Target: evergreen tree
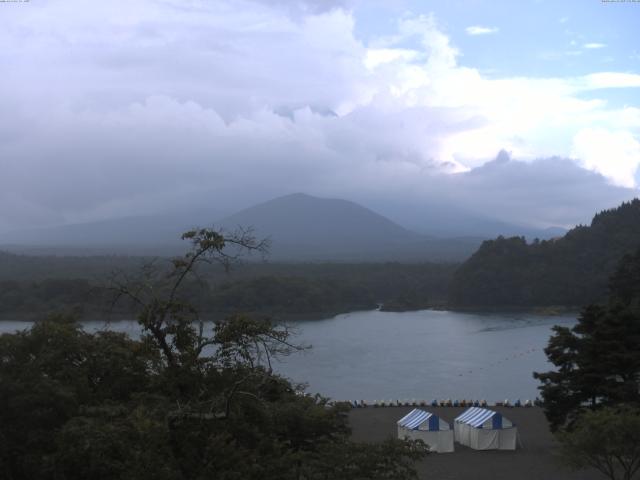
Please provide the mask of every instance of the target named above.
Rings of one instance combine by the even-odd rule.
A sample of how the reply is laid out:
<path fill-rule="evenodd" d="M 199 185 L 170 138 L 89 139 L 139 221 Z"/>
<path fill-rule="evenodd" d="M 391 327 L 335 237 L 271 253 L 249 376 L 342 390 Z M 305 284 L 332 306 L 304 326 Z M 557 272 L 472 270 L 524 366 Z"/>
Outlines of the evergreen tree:
<path fill-rule="evenodd" d="M 569 425 L 586 409 L 593 409 L 602 406 L 623 404 L 640 405 L 640 312 L 639 306 L 640 278 L 640 249 L 636 254 L 624 257 L 611 281 L 610 300 L 605 306 L 591 305 L 583 310 L 577 324 L 571 329 L 564 327 L 556 327 L 545 351 L 551 363 L 556 366 L 556 370 L 543 373 L 534 373 L 534 377 L 542 382 L 541 390 L 547 416 L 554 428 Z"/>

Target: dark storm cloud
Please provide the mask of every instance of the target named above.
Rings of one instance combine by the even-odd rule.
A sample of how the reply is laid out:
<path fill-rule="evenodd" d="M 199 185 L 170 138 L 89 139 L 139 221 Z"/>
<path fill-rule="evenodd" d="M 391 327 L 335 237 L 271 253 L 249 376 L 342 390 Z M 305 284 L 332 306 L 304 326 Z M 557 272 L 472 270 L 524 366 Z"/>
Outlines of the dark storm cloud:
<path fill-rule="evenodd" d="M 438 231 L 438 226 L 430 223 L 439 219 L 450 221 L 447 217 L 458 215 L 462 224 L 468 218 L 484 217 L 497 219 L 517 225 L 527 225 L 542 228 L 553 226 L 569 227 L 582 223 L 588 223 L 595 212 L 613 207 L 638 195 L 637 190 L 611 185 L 602 175 L 583 169 L 570 159 L 554 157 L 523 162 L 501 153 L 497 159 L 467 172 L 444 175 L 440 174 L 419 176 L 402 183 L 403 194 L 390 182 L 387 191 L 382 193 L 366 192 L 360 197 L 361 201 L 415 229 Z M 466 232 L 463 226 L 456 231 Z"/>

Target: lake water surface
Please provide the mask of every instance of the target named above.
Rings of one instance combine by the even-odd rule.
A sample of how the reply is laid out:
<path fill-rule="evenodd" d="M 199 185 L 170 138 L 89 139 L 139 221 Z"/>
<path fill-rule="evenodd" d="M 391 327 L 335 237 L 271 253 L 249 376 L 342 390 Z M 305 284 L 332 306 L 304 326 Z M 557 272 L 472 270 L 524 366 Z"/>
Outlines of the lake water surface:
<path fill-rule="evenodd" d="M 576 321 L 576 315 L 545 316 L 522 313 L 480 314 L 425 310 L 399 313 L 374 311 L 353 312 L 322 320 L 289 322 L 296 332 L 294 341 L 312 345 L 312 349 L 277 362 L 274 368 L 296 382 L 308 382 L 310 390 L 336 399 L 365 400 L 456 398 L 486 399 L 491 402 L 506 399 L 534 399 L 537 395 L 537 383 L 532 376 L 532 371 L 544 371 L 550 368 L 543 351 L 548 341 L 553 325 L 572 326 Z M 113 322 L 107 328 L 138 336 L 140 331 L 136 322 Z M 0 332 L 9 332 L 28 327 L 24 322 L 0 321 Z M 83 322 L 88 332 L 106 328 L 105 322 Z"/>

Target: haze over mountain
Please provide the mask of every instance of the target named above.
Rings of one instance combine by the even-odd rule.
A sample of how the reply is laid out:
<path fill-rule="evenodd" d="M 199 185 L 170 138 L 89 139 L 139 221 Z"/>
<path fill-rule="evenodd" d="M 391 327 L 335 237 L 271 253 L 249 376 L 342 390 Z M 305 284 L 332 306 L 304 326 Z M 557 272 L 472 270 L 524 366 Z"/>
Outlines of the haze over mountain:
<path fill-rule="evenodd" d="M 458 260 L 466 257 L 479 245 L 482 236 L 476 232 L 506 231 L 520 235 L 530 235 L 548 238 L 563 232 L 555 230 L 547 232 L 469 216 L 460 220 L 449 216 L 449 225 L 457 225 L 457 230 L 431 222 L 425 225 L 422 234 L 403 227 L 383 216 L 354 202 L 338 199 L 324 199 L 298 193 L 277 198 L 241 211 L 221 221 L 222 226 L 229 228 L 245 225 L 254 226 L 257 236 L 268 236 L 273 240 L 272 258 L 293 259 L 413 260 Z"/>
<path fill-rule="evenodd" d="M 221 221 L 221 226 L 231 230 L 240 226 L 253 226 L 257 237 L 270 237 L 272 244 L 270 257 L 274 259 L 300 260 L 451 260 L 466 257 L 480 243 L 476 239 L 445 243 L 408 230 L 386 218 L 356 203 L 339 199 L 323 199 L 298 193 L 277 198 L 241 211 Z"/>
<path fill-rule="evenodd" d="M 461 260 L 469 256 L 486 236 L 501 233 L 546 238 L 562 232 L 545 232 L 470 215 L 457 219 L 441 209 L 436 209 L 442 220 L 429 220 L 422 232 L 434 231 L 439 236 L 412 231 L 373 211 L 356 203 L 341 199 L 325 199 L 298 193 L 280 197 L 249 207 L 222 219 L 203 209 L 188 213 L 157 216 L 129 217 L 103 221 L 18 231 L 0 236 L 0 244 L 9 250 L 31 253 L 98 254 L 110 253 L 131 254 L 170 255 L 181 252 L 185 246 L 179 239 L 181 233 L 196 226 L 216 226 L 231 230 L 239 228 L 253 228 L 257 237 L 270 237 L 272 245 L 269 258 L 273 260 L 304 261 L 312 260 L 361 261 L 422 261 L 427 260 L 444 261 Z"/>
<path fill-rule="evenodd" d="M 182 233 L 195 226 L 211 225 L 213 219 L 223 217 L 223 213 L 202 209 L 172 214 L 125 217 L 92 222 L 78 223 L 48 227 L 17 230 L 0 235 L 0 248 L 15 252 L 35 254 L 91 255 L 102 254 L 162 255 L 172 255 L 183 252 L 185 246 L 180 237 Z"/>
<path fill-rule="evenodd" d="M 530 225 L 513 223 L 493 218 L 485 214 L 477 213 L 451 205 L 435 204 L 426 206 L 423 210 L 412 215 L 400 215 L 406 222 L 407 228 L 423 234 L 444 238 L 471 236 L 475 237 L 492 238 L 499 235 L 510 236 L 524 236 L 530 239 L 538 238 L 546 239 L 564 235 L 568 229 L 561 227 L 554 227 L 536 228 Z"/>
<path fill-rule="evenodd" d="M 228 229 L 240 226 L 252 226 L 258 236 L 269 236 L 276 245 L 303 245 L 316 248 L 353 250 L 369 245 L 383 247 L 418 241 L 421 236 L 404 228 L 385 217 L 351 201 L 339 199 L 322 199 L 301 193 L 297 193 L 277 198 L 243 210 L 222 220 L 221 225 Z"/>

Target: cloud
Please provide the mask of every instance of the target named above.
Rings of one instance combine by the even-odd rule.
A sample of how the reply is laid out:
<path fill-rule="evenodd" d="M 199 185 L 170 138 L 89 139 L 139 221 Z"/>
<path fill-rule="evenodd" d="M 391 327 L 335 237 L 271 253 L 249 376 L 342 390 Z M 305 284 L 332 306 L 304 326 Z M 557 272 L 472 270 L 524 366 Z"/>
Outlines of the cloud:
<path fill-rule="evenodd" d="M 612 180 L 615 184 L 631 188 L 635 187 L 635 177 L 640 165 L 640 144 L 629 131 L 612 131 L 601 128 L 587 128 L 578 132 L 573 139 L 573 154 L 585 168 L 598 172 Z"/>
<path fill-rule="evenodd" d="M 476 25 L 474 26 L 470 26 L 465 29 L 466 33 L 473 36 L 480 35 L 484 35 L 497 33 L 500 30 L 496 27 L 489 27 Z"/>
<path fill-rule="evenodd" d="M 462 205 L 471 205 L 477 199 L 474 209 L 478 212 L 500 211 L 501 217 L 517 224 L 522 221 L 522 212 L 526 211 L 527 221 L 542 227 L 550 225 L 569 226 L 590 221 L 593 213 L 607 207 L 612 207 L 634 196 L 634 190 L 608 184 L 602 175 L 583 169 L 570 159 L 558 157 L 548 157 L 525 162 L 517 160 L 501 161 L 492 161 L 465 174 L 452 176 L 449 188 L 468 198 L 457 201 Z"/>
<path fill-rule="evenodd" d="M 588 49 L 598 49 L 605 48 L 606 46 L 606 44 L 600 43 L 587 43 L 583 45 L 583 48 Z"/>
<path fill-rule="evenodd" d="M 495 217 L 516 225 L 525 223 L 541 228 L 552 226 L 570 227 L 580 223 L 588 223 L 595 212 L 616 206 L 638 194 L 636 190 L 612 185 L 601 175 L 585 169 L 569 158 L 551 157 L 525 161 L 511 158 L 503 152 L 497 158 L 471 170 L 451 175 L 416 176 L 413 181 L 415 188 L 409 188 L 410 182 L 404 181 L 405 195 L 398 195 L 396 191 L 363 198 L 368 205 L 412 227 L 425 229 L 425 225 L 416 222 L 416 218 L 427 220 L 429 229 L 437 229 L 439 224 L 450 222 L 449 217 L 462 219 L 462 227 L 458 225 L 460 235 L 465 233 L 464 222 L 474 223 L 478 216 Z"/>
<path fill-rule="evenodd" d="M 444 201 L 466 208 L 485 208 L 497 217 L 522 218 L 531 212 L 536 222 L 570 222 L 579 216 L 539 206 L 545 183 L 561 185 L 549 199 L 591 212 L 593 203 L 632 196 L 627 187 L 633 185 L 634 134 L 640 127 L 640 110 L 633 107 L 615 108 L 596 98 L 584 98 L 582 93 L 607 88 L 639 88 L 638 74 L 605 71 L 571 78 L 488 77 L 460 63 L 460 52 L 432 15 L 400 17 L 393 34 L 364 42 L 355 35 L 355 17 L 343 2 L 180 2 L 174 1 L 102 2 L 88 10 L 81 1 L 32 2 L 29 9 L 16 9 L 0 32 L 0 62 L 11 67 L 0 78 L 1 91 L 12 93 L 0 99 L 0 229 L 23 224 L 54 223 L 157 212 L 211 203 L 229 210 L 292 191 L 360 200 L 383 209 L 395 204 L 418 209 Z M 502 181 L 484 166 L 504 147 L 522 162 L 500 169 Z M 598 143 L 612 141 L 621 163 L 609 166 Z M 590 139 L 590 127 L 606 132 Z"/>
<path fill-rule="evenodd" d="M 309 13 L 315 14 L 322 13 L 336 9 L 349 7 L 353 1 L 349 0 L 252 0 L 254 3 L 261 4 L 272 7 L 280 8 L 297 16 L 302 14 Z"/>
<path fill-rule="evenodd" d="M 640 74 L 636 74 L 615 72 L 602 72 L 598 73 L 590 74 L 583 77 L 584 81 L 583 89 L 623 88 L 636 88 L 640 87 Z"/>
<path fill-rule="evenodd" d="M 414 50 L 394 48 L 381 48 L 377 49 L 373 48 L 372 49 L 368 49 L 364 61 L 366 67 L 371 70 L 385 64 L 400 61 L 405 62 L 409 62 L 419 57 L 419 53 Z"/>
<path fill-rule="evenodd" d="M 604 176 L 582 168 L 569 158 L 555 157 L 548 157 L 527 161 L 511 160 L 507 162 L 490 162 L 470 172 L 459 180 L 461 184 L 458 190 L 466 193 L 469 197 L 467 203 L 471 203 L 473 197 L 480 199 L 475 208 L 479 211 L 500 211 L 502 216 L 515 223 L 523 220 L 520 215 L 525 211 L 527 220 L 540 226 L 545 226 L 550 224 L 568 227 L 576 224 L 589 222 L 594 212 L 606 208 L 613 207 L 637 194 L 636 190 L 610 184 Z"/>

